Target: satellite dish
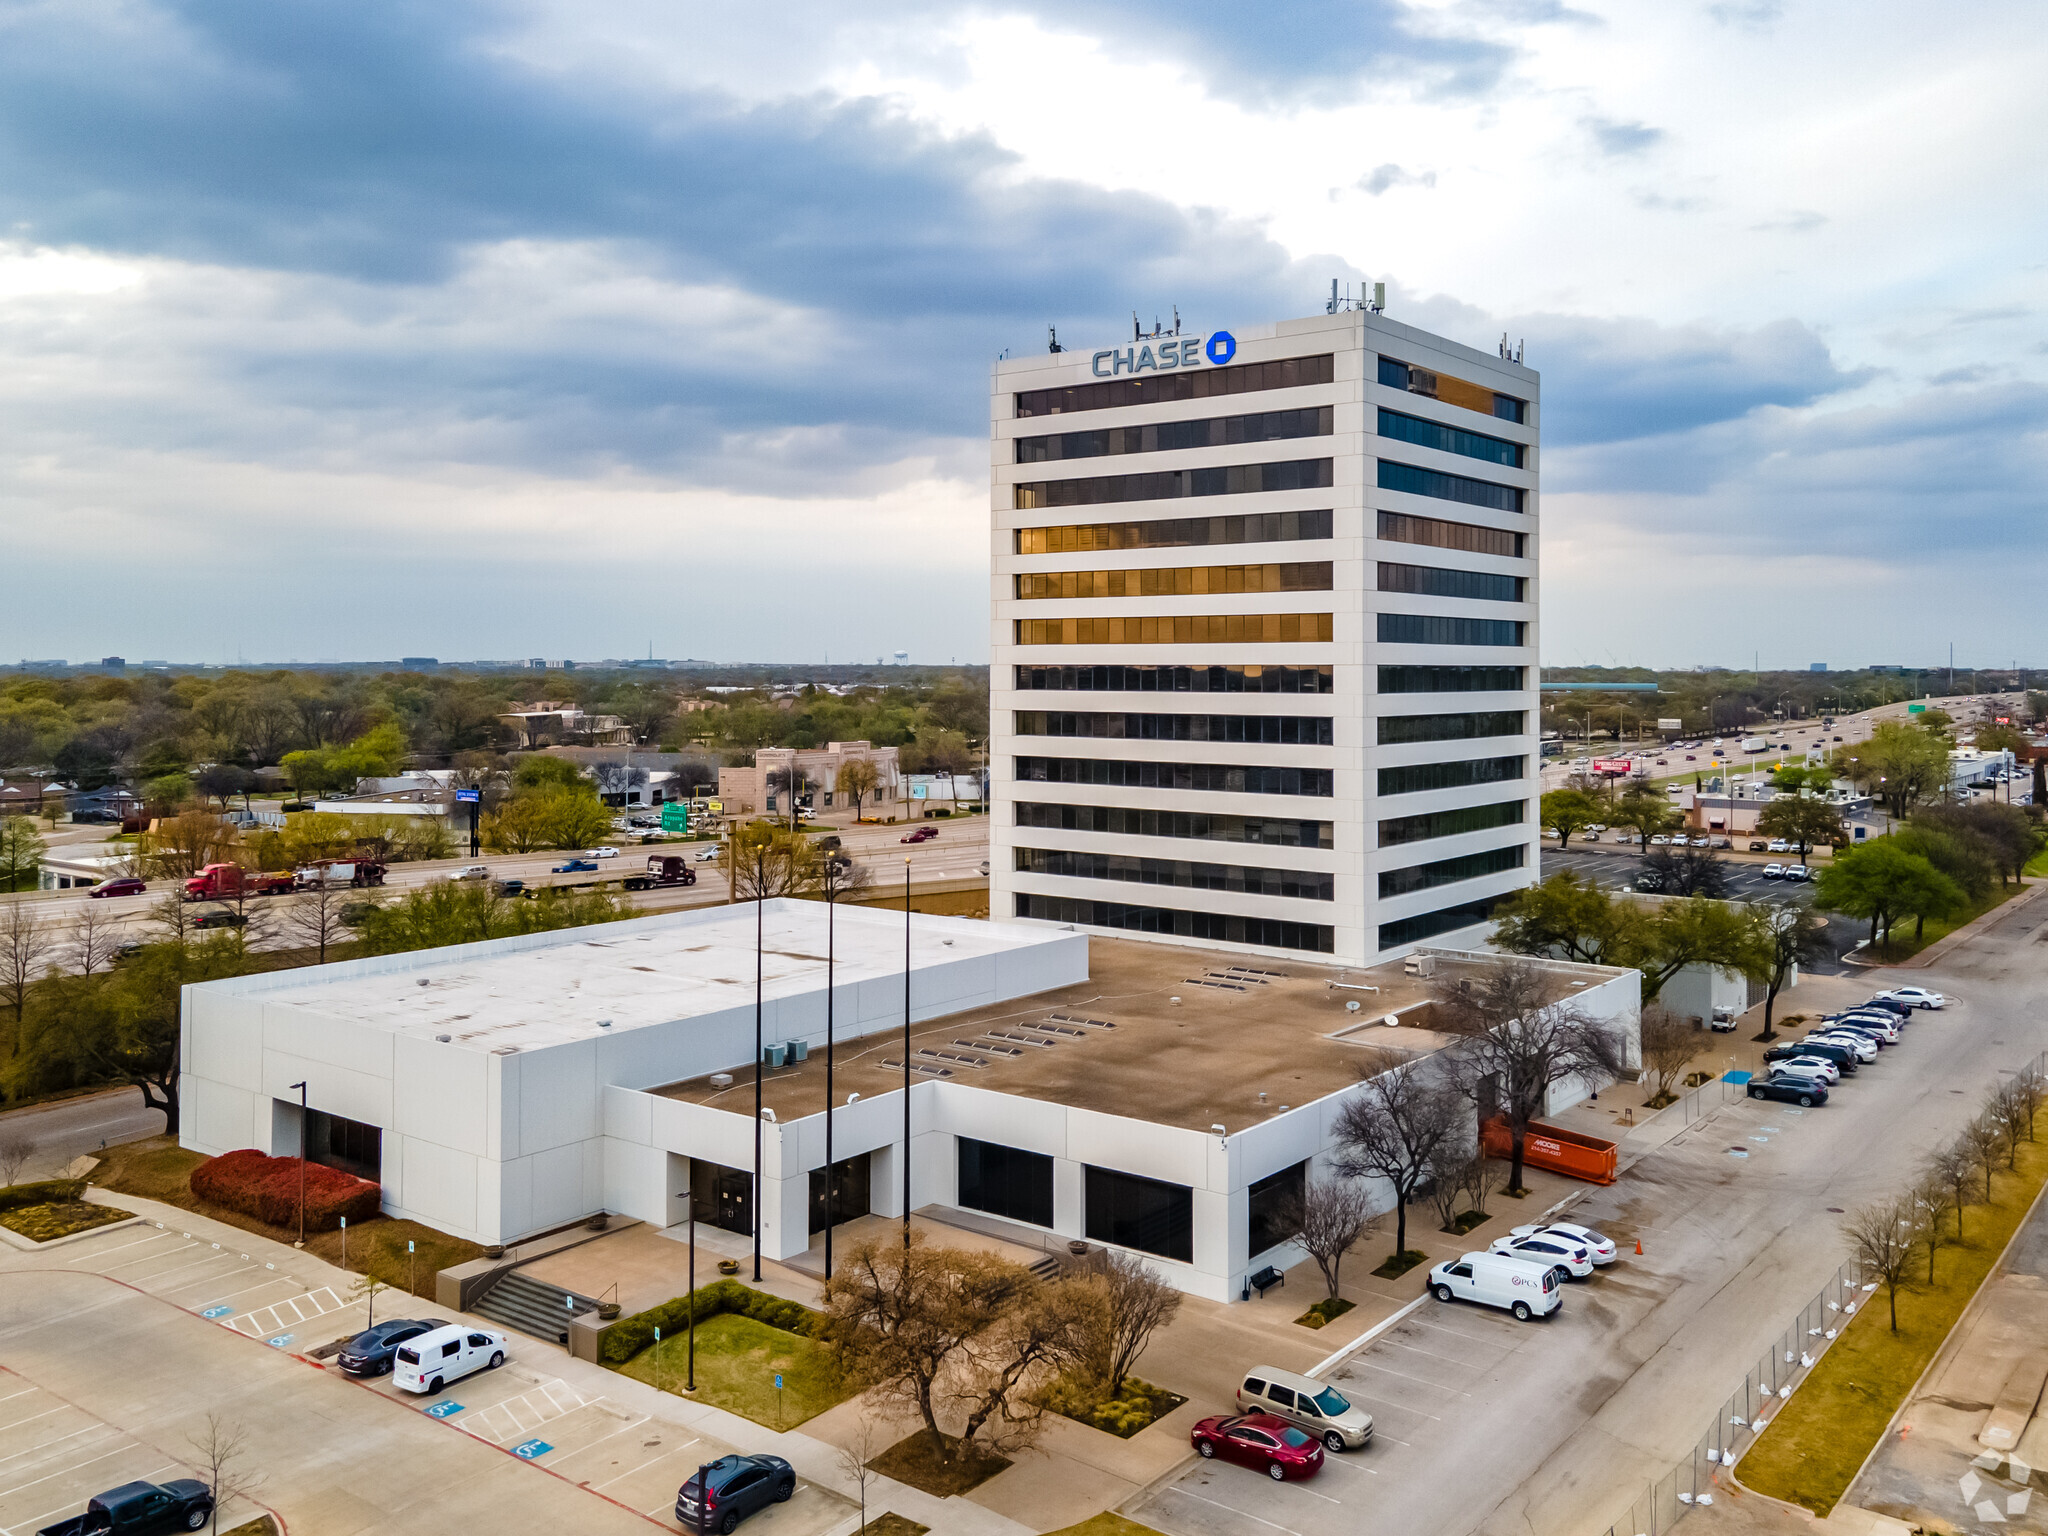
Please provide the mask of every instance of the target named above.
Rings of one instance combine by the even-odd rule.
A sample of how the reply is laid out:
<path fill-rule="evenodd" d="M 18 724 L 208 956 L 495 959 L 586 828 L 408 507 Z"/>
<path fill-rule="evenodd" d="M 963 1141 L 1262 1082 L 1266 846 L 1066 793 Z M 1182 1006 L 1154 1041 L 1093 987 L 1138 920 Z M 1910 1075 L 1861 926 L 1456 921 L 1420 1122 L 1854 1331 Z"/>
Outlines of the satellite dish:
<path fill-rule="evenodd" d="M 1360 1003 L 1355 999 L 1345 1001 L 1345 1005 L 1347 1012 L 1356 1014 L 1360 1009 Z"/>

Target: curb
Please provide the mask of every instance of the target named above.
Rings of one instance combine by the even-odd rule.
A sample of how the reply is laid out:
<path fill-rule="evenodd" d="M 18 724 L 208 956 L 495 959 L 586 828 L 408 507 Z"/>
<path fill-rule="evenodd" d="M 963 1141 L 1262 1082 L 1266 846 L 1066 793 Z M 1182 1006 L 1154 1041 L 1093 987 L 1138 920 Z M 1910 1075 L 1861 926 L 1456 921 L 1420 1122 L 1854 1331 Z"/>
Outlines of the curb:
<path fill-rule="evenodd" d="M 0 1241 L 17 1250 L 28 1253 L 41 1253 L 89 1238 L 145 1222 L 148 1218 L 138 1215 L 132 1215 L 122 1220 L 103 1224 L 77 1232 L 40 1242 L 27 1238 L 4 1227 L 0 1227 Z"/>
<path fill-rule="evenodd" d="M 1317 1379 L 1325 1371 L 1334 1367 L 1420 1307 L 1423 1303 L 1432 1299 L 1426 1289 L 1423 1293 L 1301 1374 Z"/>

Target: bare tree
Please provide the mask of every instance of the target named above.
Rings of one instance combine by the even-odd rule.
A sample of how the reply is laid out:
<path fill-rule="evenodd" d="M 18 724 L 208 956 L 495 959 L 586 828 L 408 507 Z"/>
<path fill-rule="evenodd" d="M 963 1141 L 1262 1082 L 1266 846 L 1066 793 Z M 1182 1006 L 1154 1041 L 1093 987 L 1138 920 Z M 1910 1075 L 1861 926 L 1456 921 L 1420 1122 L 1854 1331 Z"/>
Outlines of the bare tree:
<path fill-rule="evenodd" d="M 70 931 L 66 957 L 79 974 L 89 976 L 110 963 L 120 941 L 117 919 L 102 904 L 89 900 L 79 904 Z"/>
<path fill-rule="evenodd" d="M 1667 1102 L 1673 1097 L 1677 1081 L 1698 1055 L 1702 1044 L 1701 1031 L 1688 1019 L 1682 1018 L 1656 1002 L 1642 1008 L 1640 1026 L 1641 1054 L 1644 1066 L 1654 1077 L 1658 1088 L 1653 1103 Z"/>
<path fill-rule="evenodd" d="M 1997 1085 L 1986 1098 L 1986 1112 L 1999 1122 L 2008 1169 L 2016 1168 L 2019 1145 L 2033 1139 L 2033 1123 L 2037 1107 L 2034 1093 L 2027 1085 L 2028 1074 L 2020 1074 Z"/>
<path fill-rule="evenodd" d="M 304 946 L 316 949 L 318 964 L 327 963 L 329 945 L 339 944 L 348 936 L 348 929 L 341 919 L 348 888 L 331 885 L 323 880 L 295 899 L 284 912 L 284 928 L 290 936 Z"/>
<path fill-rule="evenodd" d="M 607 760 L 592 764 L 591 772 L 599 790 L 609 803 L 614 800 L 621 808 L 626 805 L 632 789 L 646 785 L 649 777 L 646 769 L 626 761 Z"/>
<path fill-rule="evenodd" d="M 1146 1260 L 1134 1253 L 1109 1251 L 1104 1270 L 1086 1279 L 1101 1295 L 1097 1319 L 1084 1329 L 1084 1368 L 1105 1390 L 1106 1399 L 1120 1398 L 1124 1383 L 1156 1332 L 1176 1316 L 1182 1300 L 1181 1292 L 1167 1283 Z"/>
<path fill-rule="evenodd" d="M 350 1286 L 350 1295 L 365 1301 L 368 1309 L 366 1328 L 373 1328 L 375 1299 L 381 1293 L 392 1288 L 385 1282 L 366 1272 Z"/>
<path fill-rule="evenodd" d="M 1295 1240 L 1319 1266 L 1330 1298 L 1339 1296 L 1341 1264 L 1351 1248 L 1377 1226 L 1379 1218 L 1373 1213 L 1369 1191 L 1356 1179 L 1342 1178 L 1306 1182 L 1301 1197 L 1283 1213 L 1287 1224 L 1296 1227 Z"/>
<path fill-rule="evenodd" d="M 227 1420 L 216 1412 L 208 1412 L 205 1418 L 203 1431 L 187 1437 L 197 1456 L 197 1470 L 210 1489 L 212 1498 L 212 1532 L 218 1536 L 221 1505 L 233 1498 L 251 1498 L 262 1482 L 261 1475 L 245 1474 L 239 1467 L 248 1449 L 246 1432 L 240 1425 Z"/>
<path fill-rule="evenodd" d="M 861 1533 L 866 1531 L 865 1497 L 868 1488 L 879 1476 L 873 1468 L 873 1461 L 878 1452 L 875 1442 L 876 1422 L 872 1417 L 863 1416 L 850 1442 L 837 1448 L 838 1465 L 856 1485 Z"/>
<path fill-rule="evenodd" d="M 189 941 L 192 929 L 193 908 L 185 900 L 180 892 L 174 890 L 154 903 L 149 910 L 149 918 L 165 941 L 182 947 Z"/>
<path fill-rule="evenodd" d="M 1921 1245 L 1926 1249 L 1928 1262 L 1928 1284 L 1934 1284 L 1936 1251 L 1951 1240 L 1944 1223 L 1947 1212 L 1954 1206 L 1960 1219 L 1960 1208 L 1956 1191 L 1942 1175 L 1929 1168 L 1910 1192 L 1920 1214 L 1916 1231 Z"/>
<path fill-rule="evenodd" d="M 1763 1039 L 1774 1038 L 1774 1013 L 1779 994 L 1790 981 L 1797 967 L 1822 957 L 1829 952 L 1825 920 L 1805 902 L 1785 897 L 1751 904 L 1744 912 L 1747 930 L 1743 969 L 1745 975 L 1765 987 L 1765 1023 Z"/>
<path fill-rule="evenodd" d="M 2007 1087 L 2015 1097 L 2015 1113 L 2026 1139 L 2031 1142 L 2035 1139 L 2036 1121 L 2044 1101 L 2048 1101 L 2048 1079 L 2031 1066 L 2016 1074 Z"/>
<path fill-rule="evenodd" d="M 0 985 L 12 1010 L 18 1033 L 29 989 L 55 945 L 55 935 L 43 921 L 37 909 L 24 901 L 12 900 L 0 905 Z"/>
<path fill-rule="evenodd" d="M 1897 1332 L 1896 1292 L 1919 1239 L 1919 1211 L 1910 1195 L 1893 1195 L 1851 1211 L 1840 1227 L 1864 1276 L 1875 1278 L 1887 1288 L 1891 1329 Z"/>
<path fill-rule="evenodd" d="M 10 1188 L 18 1182 L 23 1169 L 34 1156 L 37 1149 L 35 1141 L 24 1131 L 11 1129 L 0 1133 L 0 1181 Z"/>
<path fill-rule="evenodd" d="M 1440 1231 L 1453 1232 L 1464 1194 L 1468 1174 L 1467 1165 L 1476 1154 L 1464 1148 L 1446 1148 L 1432 1162 L 1429 1181 L 1425 1192 L 1440 1219 Z"/>
<path fill-rule="evenodd" d="M 1391 1051 L 1372 1051 L 1359 1068 L 1365 1081 L 1341 1106 L 1332 1128 L 1336 1146 L 1331 1167 L 1349 1178 L 1381 1178 L 1391 1186 L 1395 1199 L 1397 1259 L 1407 1254 L 1405 1239 L 1407 1205 L 1428 1178 L 1438 1151 L 1458 1136 L 1466 1124 L 1466 1106 L 1456 1092 L 1432 1075 L 1434 1068 Z"/>
<path fill-rule="evenodd" d="M 1489 1157 L 1481 1149 L 1465 1166 L 1464 1190 L 1472 1199 L 1472 1209 L 1483 1217 L 1487 1214 L 1487 1201 L 1491 1194 L 1500 1189 L 1507 1176 L 1508 1168 L 1497 1160 Z"/>
<path fill-rule="evenodd" d="M 1484 1119 L 1496 1114 L 1505 1120 L 1512 1144 L 1510 1192 L 1521 1189 L 1528 1126 L 1546 1110 L 1552 1089 L 1577 1078 L 1593 1083 L 1612 1079 L 1623 1066 L 1623 1046 L 1614 1031 L 1585 1013 L 1548 972 L 1526 959 L 1505 958 L 1476 968 L 1476 974 L 1440 974 L 1435 1013 L 1443 1029 L 1460 1038 L 1452 1054 L 1458 1085 Z"/>
<path fill-rule="evenodd" d="M 1958 1139 L 1932 1152 L 1925 1165 L 1927 1178 L 1938 1180 L 1947 1187 L 1949 1194 L 1946 1204 L 1954 1209 L 1957 1223 L 1957 1239 L 1961 1240 L 1963 1233 L 1963 1209 L 1973 1192 L 1977 1168 L 1976 1160 L 1962 1139 Z"/>

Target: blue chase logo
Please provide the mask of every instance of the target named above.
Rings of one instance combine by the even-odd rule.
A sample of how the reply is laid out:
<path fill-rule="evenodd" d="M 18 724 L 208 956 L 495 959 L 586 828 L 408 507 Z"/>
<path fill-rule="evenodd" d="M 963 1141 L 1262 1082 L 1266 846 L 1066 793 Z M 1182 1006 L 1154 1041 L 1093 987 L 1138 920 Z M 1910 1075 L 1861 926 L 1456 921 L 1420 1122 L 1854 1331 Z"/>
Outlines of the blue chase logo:
<path fill-rule="evenodd" d="M 1211 364 L 1220 365 L 1228 363 L 1234 356 L 1236 349 L 1235 337 L 1227 331 L 1216 331 L 1208 337 L 1205 348 L 1205 355 Z"/>

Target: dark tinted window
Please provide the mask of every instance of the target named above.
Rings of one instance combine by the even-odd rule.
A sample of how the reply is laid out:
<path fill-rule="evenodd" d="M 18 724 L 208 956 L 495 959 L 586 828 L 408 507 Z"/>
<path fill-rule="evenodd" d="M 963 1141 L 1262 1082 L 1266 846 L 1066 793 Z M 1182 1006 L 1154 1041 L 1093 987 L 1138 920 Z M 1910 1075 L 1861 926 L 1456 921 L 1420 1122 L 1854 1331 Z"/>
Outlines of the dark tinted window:
<path fill-rule="evenodd" d="M 1518 779 L 1524 777 L 1526 760 L 1523 755 L 1379 769 L 1378 792 L 1383 796 Z"/>
<path fill-rule="evenodd" d="M 458 1354 L 461 1347 L 461 1340 L 453 1340 L 443 1345 L 441 1353 L 443 1358 L 453 1357 Z"/>
<path fill-rule="evenodd" d="M 1332 407 L 1320 407 L 1089 430 L 1015 439 L 1015 463 L 1037 463 L 1103 456 L 1214 447 L 1332 435 Z"/>
<path fill-rule="evenodd" d="M 1508 847 L 1489 850 L 1384 873 L 1379 876 L 1379 894 L 1384 899 L 1523 867 L 1526 861 L 1526 846 L 1519 843 Z"/>
<path fill-rule="evenodd" d="M 1014 849 L 1015 868 L 1020 872 L 1070 878 L 1111 880 L 1138 884 L 1327 901 L 1334 900 L 1334 875 L 1327 871 L 1300 871 L 1081 851 L 1022 848 Z"/>
<path fill-rule="evenodd" d="M 1378 667 L 1378 692 L 1382 694 L 1489 691 L 1521 691 L 1525 686 L 1525 668 L 1512 666 L 1457 666 L 1401 665 Z"/>
<path fill-rule="evenodd" d="M 1297 591 L 1330 591 L 1333 585 L 1333 563 L 1325 561 L 1234 565 L 1020 573 L 1013 577 L 1013 593 L 1018 600 L 1076 599 L 1205 595 Z"/>
<path fill-rule="evenodd" d="M 1525 578 L 1504 574 L 1386 562 L 1378 564 L 1378 591 L 1488 601 L 1521 602 L 1525 595 Z"/>
<path fill-rule="evenodd" d="M 1526 724 L 1526 711 L 1496 711 L 1471 713 L 1380 717 L 1377 726 L 1378 742 L 1382 745 L 1451 740 L 1477 739 L 1523 734 Z"/>
<path fill-rule="evenodd" d="M 1332 459 L 1314 459 L 1021 483 L 1014 487 L 1014 508 L 1033 509 L 1137 501 L 1327 488 L 1332 484 Z M 1502 510 L 1520 511 L 1519 502 Z M 1422 494 L 1450 494 L 1425 490 Z"/>
<path fill-rule="evenodd" d="M 1090 1165 L 1085 1168 L 1084 1188 L 1086 1235 L 1091 1239 L 1186 1262 L 1192 1258 L 1192 1191 L 1186 1187 Z"/>
<path fill-rule="evenodd" d="M 1517 532 L 1446 520 L 1385 511 L 1377 513 L 1378 536 L 1383 540 L 1458 550 L 1466 552 L 1517 558 L 1525 556 L 1525 535 Z"/>
<path fill-rule="evenodd" d="M 1378 409 L 1378 431 L 1381 436 L 1428 448 L 1516 468 L 1523 467 L 1523 447 L 1518 444 L 1382 408 Z"/>
<path fill-rule="evenodd" d="M 958 1204 L 1045 1228 L 1053 1225 L 1053 1157 L 961 1136 L 958 1140 Z"/>
<path fill-rule="evenodd" d="M 1397 921 L 1379 925 L 1378 940 L 1381 949 L 1414 942 L 1457 929 L 1487 921 L 1495 909 L 1508 896 L 1495 896 L 1444 908 Z"/>
<path fill-rule="evenodd" d="M 1254 513 L 1016 529 L 1014 536 L 1016 554 L 1079 553 L 1114 550 L 1208 546 L 1329 539 L 1332 535 L 1333 513 L 1328 509 L 1294 512 Z"/>
<path fill-rule="evenodd" d="M 1263 1380 L 1253 1377 L 1247 1377 L 1244 1382 L 1243 1389 L 1246 1393 L 1263 1394 L 1266 1389 L 1266 1384 Z"/>
<path fill-rule="evenodd" d="M 1326 797 L 1333 794 L 1332 770 L 1282 767 L 1158 763 L 1115 759 L 1103 760 L 1021 756 L 1014 761 L 1017 781 L 1089 784 L 1116 787 Z"/>
<path fill-rule="evenodd" d="M 1520 489 L 1474 478 L 1444 473 L 1381 458 L 1378 462 L 1377 483 L 1381 489 L 1452 501 L 1505 512 L 1522 513 L 1525 493 Z"/>
<path fill-rule="evenodd" d="M 1274 1383 L 1268 1390 L 1267 1396 L 1271 1401 L 1290 1409 L 1296 1405 L 1293 1390 Z"/>
<path fill-rule="evenodd" d="M 1117 739 L 1330 746 L 1333 741 L 1332 717 L 1277 715 L 1238 716 L 1017 711 L 1014 718 L 1017 735 Z"/>
<path fill-rule="evenodd" d="M 1020 918 L 1160 934 L 1327 954 L 1335 952 L 1333 926 L 1114 902 L 1020 894 L 1015 899 L 1015 915 Z"/>
<path fill-rule="evenodd" d="M 1476 646 L 1518 646 L 1524 643 L 1525 624 L 1520 621 L 1390 613 L 1381 612 L 1377 620 L 1377 635 L 1380 643 Z"/>
<path fill-rule="evenodd" d="M 1378 841 L 1382 848 L 1520 823 L 1525 817 L 1526 801 L 1514 800 L 1487 805 L 1466 807 L 1383 820 L 1379 822 Z"/>
<path fill-rule="evenodd" d="M 1017 826 L 1305 848 L 1331 848 L 1334 830 L 1330 822 L 1102 806 L 1085 806 L 1016 802 Z"/>
<path fill-rule="evenodd" d="M 1015 685 L 1019 690 L 1042 691 L 1272 693 L 1330 694 L 1334 687 L 1331 667 L 1249 666 L 1216 666 L 1208 667 L 1103 665 L 1095 666 L 1016 666 Z"/>
<path fill-rule="evenodd" d="M 1090 410 L 1208 398 L 1272 389 L 1331 383 L 1334 377 L 1334 356 L 1329 354 L 1161 374 L 1147 379 L 1125 378 L 1058 389 L 1017 392 L 1014 407 L 1018 417 L 1034 417 Z"/>
<path fill-rule="evenodd" d="M 1248 1191 L 1248 1256 L 1256 1256 L 1294 1236 L 1299 1205 L 1304 1193 L 1306 1163 L 1298 1163 L 1253 1182 Z"/>

